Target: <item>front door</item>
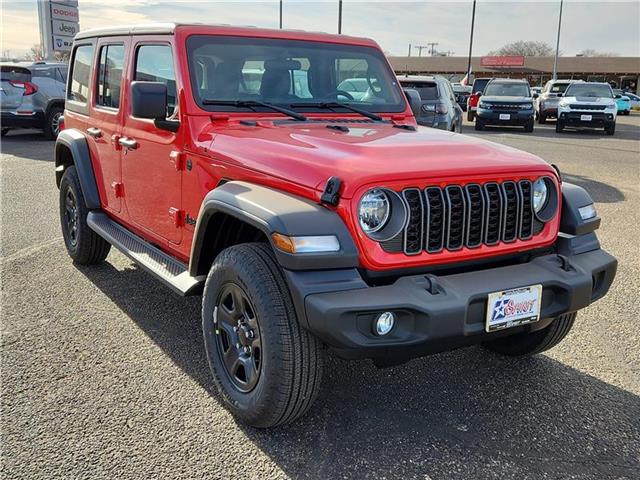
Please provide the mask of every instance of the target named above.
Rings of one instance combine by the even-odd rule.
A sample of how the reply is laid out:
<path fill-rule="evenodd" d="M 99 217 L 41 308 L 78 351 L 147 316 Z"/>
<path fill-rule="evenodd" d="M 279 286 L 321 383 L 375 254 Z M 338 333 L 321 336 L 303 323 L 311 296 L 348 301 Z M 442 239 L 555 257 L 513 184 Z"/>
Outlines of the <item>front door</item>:
<path fill-rule="evenodd" d="M 181 172 L 177 170 L 170 154 L 176 149 L 178 134 L 156 128 L 152 120 L 131 117 L 131 108 L 128 104 L 120 140 L 124 197 L 130 220 L 134 225 L 155 236 L 176 244 L 180 242 L 182 237 L 181 218 Z M 168 106 L 167 118 L 173 118 L 176 114 L 176 80 L 174 60 L 170 44 L 140 38 L 132 46 L 133 52 L 129 78 L 134 80 L 161 82 L 167 84 L 168 96 Z"/>

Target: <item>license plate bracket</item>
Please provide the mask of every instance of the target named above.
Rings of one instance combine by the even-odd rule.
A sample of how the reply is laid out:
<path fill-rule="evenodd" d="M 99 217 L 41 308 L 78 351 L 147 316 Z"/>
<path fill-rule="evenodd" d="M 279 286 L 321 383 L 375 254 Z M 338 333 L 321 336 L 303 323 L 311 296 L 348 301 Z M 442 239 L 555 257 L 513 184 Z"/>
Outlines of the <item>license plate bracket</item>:
<path fill-rule="evenodd" d="M 539 284 L 495 292 L 488 294 L 487 310 L 485 321 L 485 331 L 490 332 L 532 323 L 539 321 L 542 295 L 542 285 Z"/>

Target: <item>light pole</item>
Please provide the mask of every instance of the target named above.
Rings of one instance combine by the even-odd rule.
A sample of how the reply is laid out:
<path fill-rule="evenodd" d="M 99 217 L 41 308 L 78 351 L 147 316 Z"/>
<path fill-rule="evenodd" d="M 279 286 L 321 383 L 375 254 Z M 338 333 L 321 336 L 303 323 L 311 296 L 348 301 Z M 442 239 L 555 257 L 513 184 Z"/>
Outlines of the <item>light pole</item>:
<path fill-rule="evenodd" d="M 341 34 L 342 24 L 342 0 L 339 0 L 338 11 L 338 34 Z"/>
<path fill-rule="evenodd" d="M 282 29 L 283 27 L 283 0 L 280 0 L 279 3 L 279 28 Z"/>
<path fill-rule="evenodd" d="M 471 24 L 470 37 L 469 52 L 468 57 L 467 74 L 466 72 L 467 83 L 470 82 L 471 69 L 472 53 L 473 40 L 474 28 L 475 18 L 476 4 L 476 0 L 473 0 L 472 15 Z"/>
<path fill-rule="evenodd" d="M 560 5 L 559 18 L 557 36 L 556 48 L 555 53 L 553 71 L 553 80 L 557 79 L 557 67 L 559 51 L 559 47 L 561 27 L 562 17 L 563 4 L 563 0 L 560 0 Z"/>

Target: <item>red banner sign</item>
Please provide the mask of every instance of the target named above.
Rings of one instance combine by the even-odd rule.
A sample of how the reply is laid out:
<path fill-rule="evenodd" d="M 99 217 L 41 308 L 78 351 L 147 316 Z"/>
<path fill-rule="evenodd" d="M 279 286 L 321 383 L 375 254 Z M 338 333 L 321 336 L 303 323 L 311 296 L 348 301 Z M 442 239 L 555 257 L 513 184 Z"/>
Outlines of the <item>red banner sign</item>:
<path fill-rule="evenodd" d="M 486 67 L 492 66 L 503 67 L 519 67 L 524 66 L 525 56 L 482 56 L 481 59 L 481 66 Z"/>

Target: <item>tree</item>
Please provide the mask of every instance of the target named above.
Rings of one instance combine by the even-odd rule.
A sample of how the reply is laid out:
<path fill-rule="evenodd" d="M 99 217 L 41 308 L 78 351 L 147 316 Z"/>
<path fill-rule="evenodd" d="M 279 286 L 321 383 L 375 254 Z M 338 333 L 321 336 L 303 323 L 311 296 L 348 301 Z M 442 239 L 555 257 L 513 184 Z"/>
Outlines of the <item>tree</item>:
<path fill-rule="evenodd" d="M 521 56 L 553 56 L 555 53 L 555 49 L 550 45 L 545 42 L 537 41 L 529 41 L 522 40 L 514 42 L 505 45 L 501 48 L 495 51 L 490 52 L 489 55 L 502 56 L 514 55 Z"/>
<path fill-rule="evenodd" d="M 45 59 L 44 51 L 44 47 L 40 44 L 34 44 L 30 49 L 25 55 L 25 59 L 35 61 L 41 61 Z"/>
<path fill-rule="evenodd" d="M 619 54 L 614 52 L 601 52 L 597 51 L 594 49 L 584 49 L 575 56 L 588 57 L 615 57 L 619 56 Z"/>

